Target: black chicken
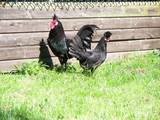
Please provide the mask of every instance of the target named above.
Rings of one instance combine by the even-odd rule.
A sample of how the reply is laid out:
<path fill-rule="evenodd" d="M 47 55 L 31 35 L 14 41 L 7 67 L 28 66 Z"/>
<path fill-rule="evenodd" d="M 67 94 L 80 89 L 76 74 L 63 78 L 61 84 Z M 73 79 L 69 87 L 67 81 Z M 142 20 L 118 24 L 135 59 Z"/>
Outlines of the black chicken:
<path fill-rule="evenodd" d="M 62 24 L 58 19 L 56 15 L 55 14 L 50 24 L 50 29 L 51 27 L 49 34 L 49 36 L 47 40 L 48 44 L 50 48 L 54 54 L 54 55 L 58 57 L 59 60 L 61 65 L 63 65 L 64 68 L 66 65 L 67 60 L 70 56 L 68 55 L 68 51 L 66 35 L 65 36 L 64 30 Z"/>
<path fill-rule="evenodd" d="M 91 49 L 91 45 L 93 34 L 95 33 L 96 29 L 100 28 L 95 25 L 85 25 L 81 27 L 77 34 L 80 38 L 85 49 Z"/>
<path fill-rule="evenodd" d="M 52 20 L 50 24 L 50 26 L 51 30 L 50 30 L 48 39 L 47 40 L 49 46 L 52 51 L 53 52 L 55 56 L 57 56 L 59 60 L 61 65 L 65 68 L 66 68 L 68 58 L 69 59 L 73 57 L 69 54 L 69 47 L 72 40 L 71 39 L 67 39 L 66 37 L 62 23 L 59 21 L 56 15 L 54 15 Z M 79 40 L 82 42 L 84 49 L 89 49 L 91 45 L 90 44 L 92 40 L 92 36 L 94 32 L 98 27 L 95 25 L 86 25 L 82 27 L 77 34 L 78 34 L 80 38 Z"/>
<path fill-rule="evenodd" d="M 92 74 L 96 69 L 96 68 L 102 64 L 105 60 L 106 58 L 107 42 L 108 41 L 109 41 L 112 34 L 111 32 L 105 32 L 103 36 L 100 40 L 95 48 L 91 51 L 85 51 L 84 46 L 83 48 L 83 44 L 84 43 L 80 42 L 80 37 L 78 36 L 76 36 L 74 41 L 72 41 L 71 46 L 69 51 L 70 55 L 71 55 L 78 59 L 81 67 L 85 70 L 91 70 Z"/>

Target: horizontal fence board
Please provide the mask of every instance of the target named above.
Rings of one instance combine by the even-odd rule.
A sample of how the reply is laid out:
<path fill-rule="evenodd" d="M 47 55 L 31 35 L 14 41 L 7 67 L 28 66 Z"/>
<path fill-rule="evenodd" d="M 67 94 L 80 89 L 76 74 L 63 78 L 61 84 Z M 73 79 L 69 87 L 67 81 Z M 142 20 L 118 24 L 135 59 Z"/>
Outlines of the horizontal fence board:
<path fill-rule="evenodd" d="M 120 42 L 122 41 L 116 42 L 112 42 L 109 44 L 108 45 L 108 52 L 120 52 L 135 51 L 148 50 L 153 49 L 160 48 L 160 39 L 152 39 L 150 40 L 143 40 L 135 41 L 137 40 L 133 41 L 126 41 Z"/>
<path fill-rule="evenodd" d="M 29 11 L 16 9 L 11 8 L 7 9 L 9 8 L 0 8 L 0 20 L 5 19 L 24 19 L 33 18 L 28 14 L 30 14 Z"/>
<path fill-rule="evenodd" d="M 0 34 L 0 47 L 4 47 L 19 46 L 39 45 L 40 41 L 42 41 L 42 38 L 46 43 L 46 40 L 48 37 L 49 32 L 41 32 L 39 33 L 28 33 L 10 34 Z M 115 41 L 119 40 L 117 41 L 123 40 L 121 41 L 128 40 L 141 39 L 145 39 L 160 38 L 160 28 L 142 28 L 140 29 L 120 29 L 110 30 L 113 34 L 111 40 Z M 93 41 L 98 41 L 106 30 L 98 30 L 96 33 L 94 39 L 93 37 Z M 77 31 L 66 31 L 66 35 L 68 38 L 72 38 L 76 35 Z"/>
<path fill-rule="evenodd" d="M 44 45 L 40 47 L 38 46 L 32 46 L 18 47 L 0 48 L 0 58 L 1 62 L 3 60 L 22 59 L 32 58 L 43 57 L 54 56 L 51 52 L 46 45 Z M 153 49 L 160 48 L 160 39 L 152 39 L 148 40 L 144 40 L 130 41 L 109 42 L 108 45 L 108 52 L 124 52 L 131 51 L 148 50 Z M 91 45 L 95 47 L 97 43 L 94 43 Z"/>
<path fill-rule="evenodd" d="M 30 10 L 11 8 L 0 8 L 0 19 L 29 19 L 34 18 L 32 19 L 43 18 L 50 18 L 55 12 L 61 18 L 71 18 L 88 17 L 116 17 L 133 16 L 160 16 L 160 11 L 158 3 L 156 6 L 156 4 L 154 5 L 150 5 L 152 6 L 146 5 L 139 5 L 123 6 L 119 6 L 100 8 L 101 7 L 97 8 L 81 9 L 69 10 L 70 11 L 64 10 L 60 10 L 52 11 L 54 10 L 47 11 L 41 10 L 43 11 L 37 10 Z"/>
<path fill-rule="evenodd" d="M 34 45 L 38 45 L 43 38 L 45 41 L 45 43 L 49 33 L 47 32 L 44 33 L 42 32 L 39 33 L 27 33 L 11 34 L 0 34 L 0 47 L 5 47 L 20 46 L 25 46 Z"/>
<path fill-rule="evenodd" d="M 138 28 L 147 28 L 156 27 L 160 27 L 160 17 L 134 17 L 130 18 L 101 18 L 83 19 L 61 19 L 63 25 L 65 30 L 79 30 L 83 25 L 88 24 L 95 24 L 101 28 L 99 29 L 116 29 Z M 0 33 L 6 33 L 15 32 L 13 33 L 22 32 L 32 32 L 45 31 L 43 32 L 49 31 L 49 21 L 50 23 L 51 19 L 37 19 L 35 20 L 1 20 L 0 23 Z"/>
<path fill-rule="evenodd" d="M 138 39 L 146 39 L 155 38 L 159 38 L 160 36 L 160 28 L 142 28 L 138 29 L 121 29 L 110 31 L 113 33 L 112 38 L 113 36 L 113 40 L 124 40 L 133 39 L 131 40 Z M 102 34 L 102 33 L 105 31 L 101 32 L 97 35 L 98 38 L 103 35 Z M 98 36 L 99 34 L 100 36 Z"/>
<path fill-rule="evenodd" d="M 9 72 L 17 69 L 16 68 L 16 67 L 20 68 L 23 63 L 29 63 L 33 61 L 37 61 L 38 63 L 39 59 L 23 59 L 21 60 L 14 60 L 4 61 L 0 61 L 0 72 Z M 115 60 L 125 58 L 131 55 L 136 55 L 145 54 L 149 52 L 152 52 L 150 51 L 138 51 L 134 52 L 126 52 L 112 53 L 108 53 L 107 56 L 106 62 Z M 52 62 L 54 64 L 52 65 L 59 64 L 59 62 L 57 58 L 55 57 L 52 57 Z M 71 59 L 67 62 L 70 63 L 75 63 L 75 62 L 77 63 L 78 61 L 74 59 Z M 50 60 L 51 58 L 46 58 L 48 61 L 48 59 Z"/>
<path fill-rule="evenodd" d="M 1 20 L 0 23 L 0 33 L 8 33 L 12 32 L 16 33 L 23 32 L 30 32 L 45 31 L 49 31 L 49 21 L 47 20 L 48 21 L 44 20 Z"/>

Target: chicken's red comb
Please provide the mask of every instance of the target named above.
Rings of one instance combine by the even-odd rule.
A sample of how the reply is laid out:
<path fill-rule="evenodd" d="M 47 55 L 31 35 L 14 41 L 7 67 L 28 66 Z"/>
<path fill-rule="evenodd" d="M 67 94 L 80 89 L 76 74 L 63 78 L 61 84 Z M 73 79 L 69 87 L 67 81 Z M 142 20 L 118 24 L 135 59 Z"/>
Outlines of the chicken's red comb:
<path fill-rule="evenodd" d="M 58 24 L 58 21 L 53 19 L 50 23 L 50 29 L 54 29 Z"/>

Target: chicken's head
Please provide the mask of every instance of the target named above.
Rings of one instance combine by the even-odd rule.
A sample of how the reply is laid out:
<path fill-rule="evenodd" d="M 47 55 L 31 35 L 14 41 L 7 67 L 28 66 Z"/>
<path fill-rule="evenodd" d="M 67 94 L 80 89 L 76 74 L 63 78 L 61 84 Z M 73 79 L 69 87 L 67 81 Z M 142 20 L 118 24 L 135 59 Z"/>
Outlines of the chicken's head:
<path fill-rule="evenodd" d="M 54 15 L 51 22 L 50 23 L 50 29 L 54 29 L 58 24 L 58 19 L 56 15 L 54 13 Z"/>
<path fill-rule="evenodd" d="M 104 33 L 104 38 L 105 36 L 106 41 L 110 41 L 110 38 L 112 34 L 112 33 L 108 31 Z"/>

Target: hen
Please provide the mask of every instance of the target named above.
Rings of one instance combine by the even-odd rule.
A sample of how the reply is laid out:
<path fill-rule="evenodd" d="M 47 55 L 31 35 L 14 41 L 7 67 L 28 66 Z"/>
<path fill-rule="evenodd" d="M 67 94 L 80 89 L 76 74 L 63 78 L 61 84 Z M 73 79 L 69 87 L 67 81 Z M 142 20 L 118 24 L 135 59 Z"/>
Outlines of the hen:
<path fill-rule="evenodd" d="M 92 74 L 96 69 L 96 68 L 102 64 L 105 60 L 106 59 L 107 43 L 109 41 L 112 34 L 111 32 L 105 32 L 103 36 L 100 40 L 95 48 L 91 51 L 86 51 L 83 46 L 83 44 L 84 43 L 80 42 L 80 37 L 78 36 L 76 36 L 74 41 L 72 41 L 71 46 L 69 51 L 70 55 L 71 55 L 78 59 L 81 67 L 85 70 L 91 70 Z"/>
<path fill-rule="evenodd" d="M 69 54 L 69 47 L 72 40 L 71 39 L 67 39 L 67 37 L 66 37 L 62 23 L 61 23 L 56 15 L 54 15 L 52 20 L 50 24 L 50 29 L 49 36 L 47 40 L 49 46 L 51 50 L 54 54 L 54 55 L 58 57 L 59 60 L 61 65 L 66 69 L 67 61 L 69 59 L 73 57 L 73 56 Z M 91 45 L 90 44 L 92 40 L 92 36 L 94 32 L 98 27 L 95 25 L 86 25 L 84 26 L 79 30 L 77 34 L 80 38 L 79 40 L 82 42 L 84 50 L 85 49 L 89 49 Z"/>

